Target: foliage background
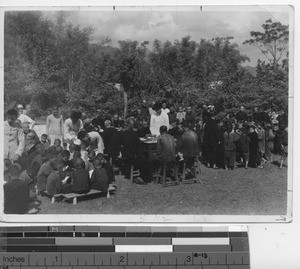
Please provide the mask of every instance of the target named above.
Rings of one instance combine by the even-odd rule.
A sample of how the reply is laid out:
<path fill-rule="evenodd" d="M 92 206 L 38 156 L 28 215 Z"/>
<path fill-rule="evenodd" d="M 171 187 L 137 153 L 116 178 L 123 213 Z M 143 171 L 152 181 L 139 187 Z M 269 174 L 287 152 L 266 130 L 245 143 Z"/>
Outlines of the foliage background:
<path fill-rule="evenodd" d="M 30 102 L 38 116 L 46 115 L 53 105 L 61 106 L 63 111 L 81 106 L 93 115 L 100 109 L 108 113 L 123 112 L 123 95 L 112 86 L 116 83 L 122 83 L 128 95 L 129 108 L 132 109 L 144 100 L 150 101 L 165 98 L 176 105 L 190 105 L 197 109 L 204 104 L 214 104 L 218 113 L 236 112 L 242 103 L 248 110 L 256 106 L 278 110 L 287 109 L 288 101 L 288 26 L 269 20 L 263 25 L 264 32 L 251 31 L 252 38 L 243 42 L 259 47 L 267 58 L 258 61 L 254 75 L 241 65 L 248 60 L 247 55 L 241 55 L 236 44 L 232 42 L 233 37 L 219 37 L 209 40 L 203 39 L 198 42 L 193 40 L 188 35 L 179 40 L 163 42 L 155 39 L 151 47 L 148 41 L 140 42 L 132 40 L 120 40 L 118 47 L 111 47 L 109 37 L 97 44 L 91 44 L 93 29 L 89 27 L 83 28 L 67 23 L 63 12 L 58 12 L 55 23 L 48 20 L 39 12 L 16 12 L 5 12 L 4 45 L 4 97 L 6 108 L 14 101 L 24 105 Z"/>

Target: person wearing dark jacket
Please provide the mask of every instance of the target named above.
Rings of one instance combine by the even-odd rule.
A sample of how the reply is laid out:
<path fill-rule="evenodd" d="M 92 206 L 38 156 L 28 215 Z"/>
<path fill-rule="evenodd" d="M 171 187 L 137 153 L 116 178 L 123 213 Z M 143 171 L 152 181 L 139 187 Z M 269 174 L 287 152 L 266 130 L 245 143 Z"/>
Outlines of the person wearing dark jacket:
<path fill-rule="evenodd" d="M 161 163 L 166 164 L 166 173 L 167 177 L 172 175 L 172 171 L 175 161 L 175 156 L 176 144 L 174 139 L 171 135 L 167 134 L 167 127 L 163 125 L 163 126 L 160 127 L 160 136 L 158 137 L 157 144 L 157 155 Z"/>
<path fill-rule="evenodd" d="M 239 112 L 238 111 L 235 117 L 238 122 L 243 122 L 248 120 L 248 116 L 246 112 L 245 113 L 245 109 L 244 106 L 241 106 Z"/>
<path fill-rule="evenodd" d="M 184 120 L 182 124 L 184 131 L 181 138 L 178 142 L 178 151 L 182 153 L 184 161 L 186 164 L 186 168 L 190 170 L 190 175 L 193 179 L 196 176 L 191 171 L 192 168 L 197 157 L 198 157 L 199 151 L 198 136 L 194 131 L 190 130 L 190 123 L 186 120 Z"/>
<path fill-rule="evenodd" d="M 132 129 L 127 129 L 124 133 L 123 137 L 122 150 L 121 149 L 123 159 L 124 161 L 124 170 L 125 178 L 130 179 L 130 173 L 131 165 L 132 165 L 139 154 L 140 148 L 140 141 L 137 132 Z"/>
<path fill-rule="evenodd" d="M 170 127 L 170 129 L 172 124 L 175 120 L 176 121 L 177 118 L 176 117 L 177 115 L 175 111 L 174 105 L 170 105 L 170 112 L 168 114 Z"/>
<path fill-rule="evenodd" d="M 121 121 L 118 121 L 118 126 L 113 133 L 113 134 L 110 141 L 109 151 L 107 153 L 112 159 L 113 164 L 115 164 L 116 160 L 119 156 L 121 152 L 123 140 L 124 138 L 124 128 L 125 124 L 123 120 L 119 120 Z"/>
<path fill-rule="evenodd" d="M 167 133 L 171 135 L 176 139 L 179 140 L 184 132 L 182 128 L 181 129 L 181 125 L 179 125 L 179 121 L 178 119 L 176 120 L 172 123 L 172 128 L 169 129 Z"/>
<path fill-rule="evenodd" d="M 184 120 L 182 124 L 184 131 L 178 144 L 178 151 L 182 152 L 184 160 L 188 163 L 192 163 L 193 165 L 194 160 L 199 153 L 199 149 L 198 138 L 197 134 L 189 128 L 190 124 L 187 120 Z"/>
<path fill-rule="evenodd" d="M 236 143 L 239 139 L 239 135 L 235 133 L 233 129 L 231 124 L 229 124 L 226 131 L 223 135 L 224 155 L 224 165 L 226 170 L 230 169 L 234 171 L 236 156 Z"/>
<path fill-rule="evenodd" d="M 249 154 L 250 150 L 249 146 L 250 142 L 250 137 L 246 135 L 245 131 L 243 128 L 242 130 L 238 130 L 237 133 L 240 135 L 239 140 L 239 147 L 241 155 L 241 157 L 243 161 L 243 163 L 246 169 L 248 168 L 249 160 Z"/>
<path fill-rule="evenodd" d="M 263 168 L 259 165 L 261 165 L 261 161 L 259 153 L 259 140 L 258 135 L 256 131 L 254 126 L 250 126 L 249 129 L 248 137 L 250 138 L 249 149 L 250 150 L 249 155 L 249 167 L 258 168 L 256 167 Z"/>
<path fill-rule="evenodd" d="M 158 137 L 157 144 L 157 154 L 159 158 L 163 163 L 167 163 L 174 162 L 175 160 L 175 150 L 176 146 L 174 138 L 171 135 L 167 134 L 167 127 L 165 126 L 161 126 L 160 129 L 160 136 Z"/>
<path fill-rule="evenodd" d="M 207 120 L 207 121 L 204 128 L 203 145 L 203 151 L 204 157 L 207 163 L 207 166 L 210 167 L 216 168 L 217 166 L 216 165 L 218 161 L 218 147 L 221 143 L 219 131 L 217 123 L 215 119 L 211 117 Z"/>
<path fill-rule="evenodd" d="M 111 149 L 112 145 L 111 141 L 113 136 L 116 131 L 116 130 L 112 125 L 111 127 L 111 122 L 110 120 L 106 120 L 104 123 L 105 127 L 104 127 L 102 135 L 104 146 L 104 152 L 105 154 L 109 154 L 112 150 Z"/>
<path fill-rule="evenodd" d="M 269 114 L 265 111 L 261 111 L 260 114 L 260 122 L 265 124 L 267 123 L 271 123 L 271 120 Z"/>
<path fill-rule="evenodd" d="M 185 116 L 185 120 L 190 124 L 191 128 L 193 128 L 195 124 L 195 117 L 190 106 L 188 107 L 187 107 Z"/>
<path fill-rule="evenodd" d="M 95 158 L 93 162 L 94 170 L 91 176 L 90 183 L 90 188 L 93 189 L 105 192 L 106 191 L 108 190 L 109 184 L 108 174 L 103 166 L 103 162 L 105 162 L 104 156 L 103 158 Z"/>
<path fill-rule="evenodd" d="M 89 172 L 84 167 L 84 161 L 80 158 L 76 158 L 75 161 L 75 166 L 74 170 L 71 174 L 71 191 L 74 193 L 78 193 L 80 194 L 87 193 L 90 191 L 89 180 Z"/>
<path fill-rule="evenodd" d="M 4 213 L 7 214 L 23 214 L 28 213 L 29 199 L 30 198 L 29 193 L 29 189 L 26 183 L 26 182 L 23 181 L 19 179 L 20 171 L 20 166 L 17 164 L 12 164 L 8 169 L 9 177 L 9 181 L 3 185 L 4 191 Z"/>
<path fill-rule="evenodd" d="M 288 152 L 288 132 L 287 127 L 285 128 L 282 126 L 280 126 L 278 131 L 276 131 L 274 141 L 274 153 L 280 155 L 280 166 L 278 166 L 282 169 L 283 168 L 283 164 L 287 156 Z"/>
<path fill-rule="evenodd" d="M 280 127 L 284 129 L 284 128 L 288 126 L 288 116 L 286 111 L 283 111 L 277 118 L 278 124 Z"/>
<path fill-rule="evenodd" d="M 254 107 L 254 109 L 250 118 L 252 122 L 260 122 L 261 120 L 260 116 L 260 112 L 258 108 L 259 107 Z"/>
<path fill-rule="evenodd" d="M 147 118 L 143 118 L 142 121 L 142 125 L 138 127 L 137 131 L 138 135 L 138 137 L 146 137 L 146 136 L 151 134 L 150 128 L 149 127 L 148 120 Z"/>

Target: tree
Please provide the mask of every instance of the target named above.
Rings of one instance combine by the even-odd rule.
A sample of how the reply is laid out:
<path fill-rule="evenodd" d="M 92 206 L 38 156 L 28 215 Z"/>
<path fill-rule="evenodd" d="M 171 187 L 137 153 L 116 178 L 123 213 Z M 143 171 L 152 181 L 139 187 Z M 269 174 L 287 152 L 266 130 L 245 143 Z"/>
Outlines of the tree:
<path fill-rule="evenodd" d="M 277 64 L 287 55 L 286 53 L 288 49 L 289 34 L 288 25 L 284 25 L 279 22 L 274 22 L 269 18 L 262 26 L 265 32 L 253 31 L 249 32 L 253 38 L 245 41 L 244 40 L 243 44 L 248 44 L 256 47 L 260 49 L 260 50 L 270 63 L 273 67 L 277 68 Z"/>
<path fill-rule="evenodd" d="M 117 69 L 118 75 L 114 81 L 122 85 L 124 94 L 124 100 L 125 106 L 124 113 L 126 117 L 127 111 L 127 106 L 129 99 L 127 103 L 127 99 L 132 98 L 135 96 L 139 96 L 139 98 L 142 98 L 142 92 L 147 90 L 152 81 L 151 73 L 152 74 L 150 66 L 148 62 L 148 55 L 147 42 L 145 41 L 140 45 L 138 41 L 124 40 L 119 42 L 119 52 L 117 56 Z"/>
<path fill-rule="evenodd" d="M 259 48 L 268 61 L 258 60 L 256 68 L 256 76 L 252 88 L 254 89 L 253 94 L 256 94 L 256 102 L 263 107 L 272 107 L 275 109 L 285 109 L 288 105 L 288 92 L 289 88 L 288 81 L 288 50 L 289 34 L 288 25 L 284 25 L 279 22 L 274 22 L 269 18 L 262 26 L 265 32 L 253 31 L 250 33 L 253 38 L 245 41 L 244 44 L 249 44 Z"/>
<path fill-rule="evenodd" d="M 239 51 L 236 43 L 231 43 L 232 37 L 226 37 L 222 38 L 218 37 L 211 40 L 202 39 L 200 43 L 197 51 L 195 63 L 193 69 L 193 74 L 194 78 L 200 85 L 202 89 L 209 89 L 212 83 L 221 82 L 223 86 L 222 89 L 225 90 L 229 87 L 232 81 L 236 76 L 235 74 L 239 69 L 241 63 L 249 60 L 247 56 L 241 55 Z"/>
<path fill-rule="evenodd" d="M 92 29 L 88 28 L 81 29 L 72 25 L 66 23 L 64 12 L 58 12 L 56 24 L 44 18 L 41 12 L 21 12 L 17 11 L 5 13 L 5 28 L 4 33 L 5 43 L 5 86 L 6 100 L 13 96 L 23 103 L 33 102 L 36 101 L 43 110 L 54 104 L 65 103 L 66 92 L 74 90 L 74 86 L 79 84 L 81 78 L 85 56 L 89 49 L 89 42 Z"/>
<path fill-rule="evenodd" d="M 27 103 L 31 102 L 35 92 L 39 89 L 42 83 L 42 79 L 51 69 L 51 61 L 53 49 L 53 36 L 50 28 L 52 24 L 48 21 L 43 19 L 41 12 L 22 12 L 16 11 L 14 12 L 6 12 L 5 15 L 4 40 L 4 90 L 6 98 L 5 101 L 16 100 L 22 103 Z"/>

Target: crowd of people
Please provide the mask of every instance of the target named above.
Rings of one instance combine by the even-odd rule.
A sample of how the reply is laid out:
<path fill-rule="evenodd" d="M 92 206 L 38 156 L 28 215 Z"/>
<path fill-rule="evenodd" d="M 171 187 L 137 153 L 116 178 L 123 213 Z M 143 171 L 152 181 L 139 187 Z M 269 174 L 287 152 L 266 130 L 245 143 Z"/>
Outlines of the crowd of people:
<path fill-rule="evenodd" d="M 101 111 L 93 118 L 81 108 L 70 112 L 69 118 L 64 120 L 58 107 L 53 107 L 51 113 L 47 118 L 45 132 L 39 137 L 34 128 L 36 124 L 30 112 L 30 106 L 24 110 L 22 104 L 7 111 L 4 126 L 4 177 L 6 182 L 4 186 L 4 213 L 13 214 L 36 213 L 35 209 L 29 207 L 30 203 L 37 200 L 38 195 L 46 195 L 50 197 L 59 193 L 86 193 L 93 189 L 106 192 L 110 186 L 115 187 L 115 171 L 119 170 L 129 180 L 132 165 L 140 170 L 140 177 L 134 180 L 138 184 L 147 184 L 153 181 L 153 175 L 161 163 L 168 165 L 168 176 L 174 177 L 174 167 L 187 163 L 187 177 L 195 177 L 191 169 L 196 157 L 209 168 L 222 168 L 226 170 L 234 170 L 237 165 L 243 167 L 263 168 L 266 162 L 274 162 L 274 156 L 279 156 L 278 167 L 282 168 L 287 157 L 288 135 L 288 119 L 287 112 L 261 111 L 256 107 L 249 113 L 242 105 L 237 113 L 227 114 L 222 118 L 217 116 L 213 105 L 205 106 L 196 111 L 191 107 L 175 106 L 166 101 L 154 102 L 148 106 L 144 100 L 142 105 L 128 115 L 125 119 L 116 114 L 110 115 Z M 156 141 L 156 150 L 149 158 L 143 142 L 148 138 Z"/>

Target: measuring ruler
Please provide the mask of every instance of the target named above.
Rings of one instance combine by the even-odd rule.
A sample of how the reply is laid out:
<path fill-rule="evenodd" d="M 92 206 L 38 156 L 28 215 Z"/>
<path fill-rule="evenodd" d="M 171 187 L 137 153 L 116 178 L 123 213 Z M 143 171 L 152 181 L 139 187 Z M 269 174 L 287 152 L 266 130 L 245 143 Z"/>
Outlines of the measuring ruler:
<path fill-rule="evenodd" d="M 250 269 L 248 233 L 246 227 L 184 227 L 116 226 L 42 226 L 40 227 L 13 227 L 1 228 L 0 247 L 0 269 L 30 268 L 35 269 L 49 268 L 54 269 L 81 269 L 116 268 L 120 269 L 141 268 L 158 269 L 162 268 L 173 269 L 186 269 L 190 268 L 209 269 Z"/>

